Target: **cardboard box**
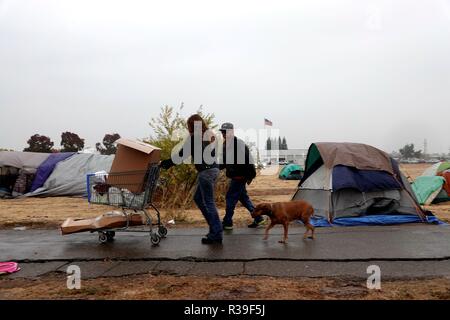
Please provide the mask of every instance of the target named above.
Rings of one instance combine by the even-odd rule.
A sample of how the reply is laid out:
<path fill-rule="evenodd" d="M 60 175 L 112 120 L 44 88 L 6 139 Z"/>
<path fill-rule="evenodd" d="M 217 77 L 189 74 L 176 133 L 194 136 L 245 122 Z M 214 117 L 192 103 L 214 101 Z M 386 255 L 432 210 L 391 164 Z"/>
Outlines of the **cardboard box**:
<path fill-rule="evenodd" d="M 90 219 L 77 219 L 69 218 L 65 220 L 61 227 L 61 231 L 63 235 L 74 233 L 90 231 L 98 231 L 106 229 L 122 228 L 126 226 L 127 218 L 121 212 L 117 212 L 113 211 L 104 214 L 96 218 Z M 134 213 L 129 216 L 129 226 L 135 226 L 142 225 L 146 224 L 146 219 L 144 214 L 138 213 Z"/>
<path fill-rule="evenodd" d="M 116 141 L 117 145 L 117 151 L 111 167 L 110 174 L 112 175 L 106 180 L 110 185 L 129 190 L 134 193 L 138 193 L 143 192 L 145 172 L 148 168 L 150 164 L 154 164 L 159 163 L 161 154 L 161 149 L 146 143 L 135 140 L 121 138 Z M 122 174 L 122 173 L 131 172 L 128 174 Z M 140 173 L 136 173 L 136 171 L 141 171 Z"/>
<path fill-rule="evenodd" d="M 142 170 L 147 170 L 149 164 L 155 163 L 159 163 L 160 159 L 161 149 L 146 143 L 135 140 L 121 138 L 116 141 L 117 145 L 117 151 L 111 167 L 110 173 Z"/>

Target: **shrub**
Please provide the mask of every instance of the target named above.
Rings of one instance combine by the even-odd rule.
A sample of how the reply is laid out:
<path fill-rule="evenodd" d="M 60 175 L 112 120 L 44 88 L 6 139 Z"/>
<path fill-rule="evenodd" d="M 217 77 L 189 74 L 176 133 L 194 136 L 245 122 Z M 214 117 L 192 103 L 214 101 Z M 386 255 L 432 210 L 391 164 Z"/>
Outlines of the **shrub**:
<path fill-rule="evenodd" d="M 168 170 L 161 170 L 160 181 L 160 187 L 156 196 L 156 200 L 160 206 L 168 209 L 183 208 L 190 208 L 193 204 L 193 196 L 196 190 L 196 184 L 197 172 L 193 164 L 180 164 Z M 182 106 L 177 110 L 170 106 L 163 106 L 157 118 L 151 118 L 149 124 L 155 134 L 144 140 L 144 142 L 151 144 L 161 149 L 161 159 L 167 159 L 171 157 L 171 152 L 183 139 L 187 135 L 186 120 L 181 116 L 179 111 L 184 107 Z M 223 203 L 226 190 L 226 179 L 223 173 L 221 173 L 216 189 L 216 199 L 218 203 Z M 214 123 L 214 114 L 204 114 L 201 106 L 197 112 L 198 112 L 206 122 L 211 130 L 217 127 Z"/>

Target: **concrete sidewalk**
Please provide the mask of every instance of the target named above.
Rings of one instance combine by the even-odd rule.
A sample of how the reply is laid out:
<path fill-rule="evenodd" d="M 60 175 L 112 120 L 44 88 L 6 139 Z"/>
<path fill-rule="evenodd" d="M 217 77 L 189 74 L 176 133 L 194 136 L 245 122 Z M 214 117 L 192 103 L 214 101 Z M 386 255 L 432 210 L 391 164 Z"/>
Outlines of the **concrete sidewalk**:
<path fill-rule="evenodd" d="M 33 263 L 20 263 L 21 270 L 14 274 L 1 276 L 5 279 L 25 278 L 30 279 L 38 278 L 56 272 L 66 274 L 68 266 L 75 265 L 80 267 L 82 280 L 103 277 L 118 277 L 143 274 L 163 275 L 194 276 L 261 276 L 284 277 L 344 277 L 356 280 L 363 280 L 368 278 L 367 268 L 371 265 L 379 265 L 383 279 L 406 279 L 450 277 L 450 260 L 438 261 L 379 261 L 353 262 L 294 261 L 276 260 L 260 260 L 244 262 L 200 262 L 178 261 L 68 261 Z"/>
<path fill-rule="evenodd" d="M 317 240 L 302 240 L 303 227 L 292 225 L 288 244 L 279 244 L 282 228 L 274 228 L 268 241 L 262 241 L 263 229 L 237 229 L 225 235 L 223 245 L 208 246 L 200 244 L 200 239 L 205 233 L 205 229 L 170 229 L 167 238 L 162 240 L 159 246 L 152 247 L 147 233 L 117 233 L 115 242 L 100 245 L 97 239 L 97 235 L 89 233 L 61 236 L 58 230 L 0 231 L 0 256 L 2 261 L 19 261 L 22 271 L 7 277 L 38 277 L 54 271 L 64 272 L 71 263 L 81 266 L 83 279 L 104 276 L 122 276 L 142 273 L 188 275 L 259 275 L 298 277 L 345 276 L 367 278 L 367 265 L 376 264 L 380 266 L 385 277 L 402 278 L 450 276 L 450 227 L 420 224 L 402 225 L 403 226 L 317 228 Z"/>

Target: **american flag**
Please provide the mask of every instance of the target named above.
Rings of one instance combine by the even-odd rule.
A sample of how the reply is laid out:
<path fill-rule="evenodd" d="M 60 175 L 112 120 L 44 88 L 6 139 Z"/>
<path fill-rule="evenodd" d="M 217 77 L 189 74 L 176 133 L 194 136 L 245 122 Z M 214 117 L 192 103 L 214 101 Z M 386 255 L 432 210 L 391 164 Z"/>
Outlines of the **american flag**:
<path fill-rule="evenodd" d="M 265 118 L 264 121 L 264 125 L 271 126 L 273 125 L 272 121 L 269 120 Z"/>

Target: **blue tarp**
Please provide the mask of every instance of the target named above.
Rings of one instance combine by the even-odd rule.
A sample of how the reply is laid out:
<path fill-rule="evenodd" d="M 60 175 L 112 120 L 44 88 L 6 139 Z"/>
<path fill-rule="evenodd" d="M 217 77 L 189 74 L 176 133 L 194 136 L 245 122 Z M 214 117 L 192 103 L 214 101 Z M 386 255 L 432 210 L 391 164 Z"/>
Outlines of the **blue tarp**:
<path fill-rule="evenodd" d="M 335 219 L 331 225 L 325 218 L 319 217 L 312 217 L 311 222 L 315 227 L 347 226 L 365 226 L 388 225 L 392 225 L 410 223 L 423 223 L 420 217 L 416 215 L 367 215 L 369 216 L 353 217 L 344 217 Z M 447 225 L 436 217 L 434 216 L 425 216 L 428 223 L 440 225 Z"/>
<path fill-rule="evenodd" d="M 35 178 L 32 185 L 30 192 L 34 192 L 38 188 L 42 187 L 47 179 L 53 171 L 57 163 L 66 159 L 70 157 L 76 153 L 73 152 L 65 152 L 59 153 L 50 154 L 48 158 L 38 167 Z"/>
<path fill-rule="evenodd" d="M 358 190 L 362 192 L 367 192 L 388 190 L 401 189 L 401 186 L 397 180 L 388 173 L 383 171 L 369 170 L 359 170 L 355 168 L 341 165 L 338 165 L 333 168 L 333 177 L 332 181 L 333 185 L 333 191 L 337 191 L 342 189 L 349 188 Z"/>

